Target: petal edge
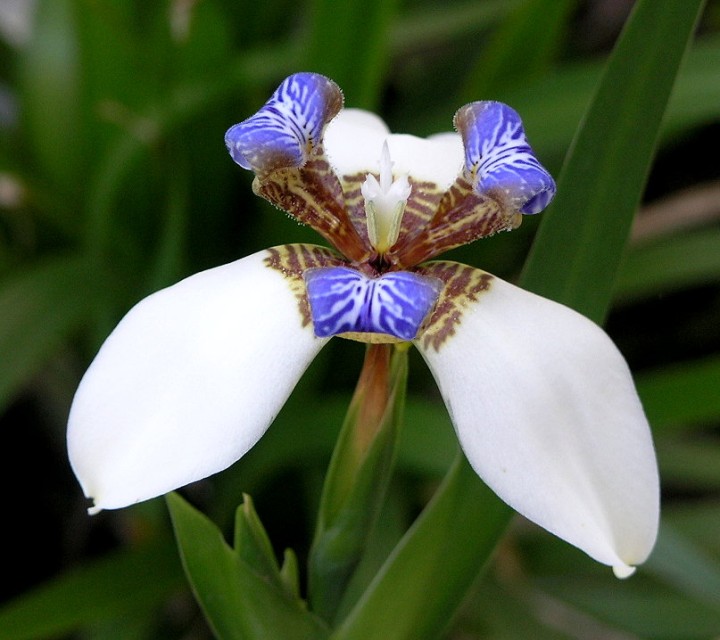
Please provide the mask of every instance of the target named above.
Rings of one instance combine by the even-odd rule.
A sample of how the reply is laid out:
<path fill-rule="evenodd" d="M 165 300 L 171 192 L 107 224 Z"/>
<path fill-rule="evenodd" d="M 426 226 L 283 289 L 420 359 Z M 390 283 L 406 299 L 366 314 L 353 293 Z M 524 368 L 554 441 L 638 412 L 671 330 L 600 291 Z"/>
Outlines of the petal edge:
<path fill-rule="evenodd" d="M 485 482 L 517 511 L 621 574 L 648 558 L 657 534 L 659 511 L 659 480 L 650 431 L 624 359 L 602 329 L 573 310 L 494 278 L 476 300 L 467 302 L 453 334 L 437 349 L 416 341 L 436 379 L 469 462 Z"/>
<path fill-rule="evenodd" d="M 148 499 L 225 469 L 242 456 L 265 432 L 307 366 L 326 341 L 315 338 L 311 325 L 304 326 L 294 293 L 282 273 L 268 267 L 269 251 L 261 251 L 238 261 L 196 274 L 143 300 L 128 313 L 105 342 L 81 382 L 71 408 L 68 430 L 68 446 L 71 464 L 87 496 L 95 499 L 95 510 L 118 508 Z"/>

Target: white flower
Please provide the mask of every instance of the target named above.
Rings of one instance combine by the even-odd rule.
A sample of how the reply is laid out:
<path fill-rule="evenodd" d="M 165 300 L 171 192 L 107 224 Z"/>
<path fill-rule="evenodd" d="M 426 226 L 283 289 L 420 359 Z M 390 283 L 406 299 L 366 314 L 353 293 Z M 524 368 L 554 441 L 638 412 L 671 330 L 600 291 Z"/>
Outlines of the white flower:
<path fill-rule="evenodd" d="M 369 113 L 342 109 L 341 92 L 331 81 L 315 74 L 297 74 L 287 79 L 258 114 L 229 130 L 225 142 L 237 163 L 256 172 L 255 191 L 321 233 L 338 251 L 311 245 L 283 245 L 195 275 L 149 297 L 132 309 L 106 341 L 80 384 L 69 417 L 68 444 L 72 466 L 95 510 L 118 508 L 145 500 L 220 471 L 239 459 L 264 434 L 304 371 L 331 335 L 340 335 L 369 342 L 413 341 L 433 372 L 469 462 L 486 483 L 517 511 L 625 576 L 649 555 L 656 537 L 659 512 L 658 476 L 650 431 L 624 359 L 602 329 L 573 310 L 520 289 L 478 269 L 448 261 L 427 261 L 445 250 L 518 225 L 523 214 L 539 213 L 553 197 L 555 184 L 528 147 L 518 114 L 500 103 L 473 103 L 460 109 L 454 121 L 460 133 L 426 139 L 390 134 L 382 121 Z"/>

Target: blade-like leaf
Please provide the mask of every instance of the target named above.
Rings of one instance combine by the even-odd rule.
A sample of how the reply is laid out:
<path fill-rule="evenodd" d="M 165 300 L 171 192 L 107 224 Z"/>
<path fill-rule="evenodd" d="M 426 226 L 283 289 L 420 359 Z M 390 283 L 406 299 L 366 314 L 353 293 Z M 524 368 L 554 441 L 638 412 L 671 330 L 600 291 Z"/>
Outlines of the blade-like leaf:
<path fill-rule="evenodd" d="M 664 485 L 670 487 L 681 487 L 691 492 L 716 492 L 720 487 L 720 439 L 703 437 L 692 438 L 679 436 L 658 438 L 657 445 L 657 454 Z"/>
<path fill-rule="evenodd" d="M 497 99 L 499 92 L 508 87 L 539 78 L 549 70 L 560 47 L 565 29 L 572 12 L 577 4 L 576 0 L 529 0 L 519 6 L 493 35 L 469 73 L 460 103 L 481 99 Z M 528 55 L 527 44 L 532 42 L 532 55 Z"/>
<path fill-rule="evenodd" d="M 639 375 L 637 381 L 638 390 L 649 419 L 656 433 L 693 424 L 717 420 L 720 415 L 720 395 L 718 391 L 718 382 L 720 378 L 720 357 L 715 356 L 693 362 L 681 363 Z"/>
<path fill-rule="evenodd" d="M 692 639 L 697 640 L 716 637 L 720 624 L 720 613 L 701 602 L 690 599 L 672 589 L 649 584 L 640 580 L 629 580 L 619 585 L 605 580 L 569 581 L 548 585 L 546 590 L 550 595 L 567 603 L 575 610 L 586 614 L 615 629 L 622 629 L 628 634 L 620 637 L 642 638 L 648 640 Z M 622 599 L 618 603 L 619 592 Z"/>
<path fill-rule="evenodd" d="M 87 188 L 86 205 L 87 218 L 86 239 L 88 250 L 99 256 L 105 255 L 114 239 L 113 232 L 117 232 L 114 219 L 117 202 L 132 172 L 148 154 L 152 148 L 168 137 L 177 134 L 178 130 L 230 99 L 250 92 L 251 88 L 267 85 L 271 80 L 291 71 L 292 67 L 287 61 L 289 54 L 285 48 L 271 51 L 253 51 L 233 60 L 216 72 L 209 71 L 206 78 L 181 84 L 167 95 L 160 106 L 153 105 L 137 115 L 136 121 L 148 125 L 143 137 L 133 135 L 129 132 L 116 138 L 95 163 L 96 169 L 90 176 Z M 176 232 L 174 221 L 169 219 L 167 231 L 171 234 Z"/>
<path fill-rule="evenodd" d="M 469 586 L 489 557 L 506 526 L 512 512 L 483 484 L 470 467 L 462 454 L 458 454 L 453 467 L 431 502 L 392 554 L 361 600 L 333 635 L 333 640 L 364 640 L 371 638 L 418 640 L 437 637 L 446 626 Z"/>
<path fill-rule="evenodd" d="M 0 610 L 0 640 L 38 640 L 50 637 L 60 637 L 83 626 L 134 612 L 144 612 L 150 607 L 157 605 L 183 586 L 182 570 L 173 546 L 166 539 L 160 544 L 120 552 L 105 557 L 95 563 L 61 576 L 43 586 L 4 605 Z"/>
<path fill-rule="evenodd" d="M 104 294 L 98 284 L 97 274 L 83 256 L 70 255 L 55 258 L 0 283 L 0 376 L 0 407 L 4 406 L 19 389 L 73 332 L 89 321 L 92 311 L 96 308 Z"/>
<path fill-rule="evenodd" d="M 243 495 L 244 502 L 236 509 L 234 540 L 234 549 L 240 560 L 261 577 L 279 589 L 284 588 L 284 584 L 270 540 L 255 510 L 252 500 L 249 495 Z"/>
<path fill-rule="evenodd" d="M 184 568 L 198 600 L 219 640 L 264 640 L 268 638 L 281 638 L 288 640 L 311 640 L 327 638 L 328 634 L 321 623 L 305 609 L 301 601 L 290 597 L 286 591 L 269 582 L 242 559 L 225 541 L 220 531 L 211 521 L 176 494 L 168 494 L 167 499 Z"/>
<path fill-rule="evenodd" d="M 311 28 L 307 40 L 304 63 L 307 68 L 331 77 L 345 92 L 347 102 L 355 107 L 372 108 L 377 104 L 380 91 L 380 83 L 385 65 L 390 25 L 398 4 L 397 0 L 315 0 L 311 4 Z"/>
<path fill-rule="evenodd" d="M 660 577 L 670 585 L 713 607 L 720 613 L 720 563 L 703 549 L 696 545 L 669 524 L 664 523 L 660 531 L 655 552 L 648 561 L 647 566 L 648 571 Z"/>
<path fill-rule="evenodd" d="M 77 48 L 77 3 L 70 0 L 41 0 L 37 5 L 31 40 L 28 44 L 20 69 L 20 77 L 22 112 L 38 167 L 55 187 L 67 193 L 79 184 L 78 178 L 83 148 L 85 143 L 81 132 L 83 103 L 80 58 Z"/>
<path fill-rule="evenodd" d="M 448 3 L 441 6 L 436 4 L 418 7 L 411 13 L 401 16 L 391 28 L 390 43 L 393 57 L 397 57 L 433 46 L 437 46 L 486 29 L 503 19 L 508 13 L 522 4 L 523 0 L 486 0 L 481 3 L 472 0 L 461 2 Z"/>
<path fill-rule="evenodd" d="M 596 94 L 575 139 L 558 182 L 558 196 L 544 218 L 526 265 L 522 281 L 523 287 L 574 307 L 598 322 L 604 318 L 635 210 L 642 194 L 651 163 L 662 120 L 677 73 L 704 2 L 699 0 L 678 3 L 671 0 L 659 0 L 654 2 L 638 2 L 610 59 Z"/>
<path fill-rule="evenodd" d="M 656 295 L 691 286 L 696 286 L 716 282 L 720 276 L 720 229 L 710 228 L 702 231 L 674 235 L 638 246 L 632 247 L 622 265 L 616 286 L 617 298 L 624 301 Z"/>

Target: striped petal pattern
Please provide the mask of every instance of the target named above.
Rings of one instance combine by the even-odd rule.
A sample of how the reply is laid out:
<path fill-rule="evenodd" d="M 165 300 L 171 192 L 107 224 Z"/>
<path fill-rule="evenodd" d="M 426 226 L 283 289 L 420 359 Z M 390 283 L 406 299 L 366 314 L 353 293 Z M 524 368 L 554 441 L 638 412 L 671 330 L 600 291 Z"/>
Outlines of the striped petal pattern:
<path fill-rule="evenodd" d="M 490 101 L 478 101 L 464 106 L 455 115 L 454 123 L 462 137 L 465 150 L 465 167 L 476 190 L 481 193 L 495 193 L 506 199 L 512 208 L 524 214 L 535 214 L 541 212 L 550 202 L 554 196 L 556 188 L 554 180 L 538 161 L 527 141 L 520 116 L 515 110 L 502 103 Z"/>
<path fill-rule="evenodd" d="M 412 340 L 417 334 L 424 320 L 437 301 L 442 285 L 441 281 L 409 272 L 391 272 L 376 278 L 371 278 L 353 269 L 345 267 L 316 268 L 305 273 L 308 299 L 316 335 L 321 338 L 349 332 L 389 334 L 402 340 Z"/>
<path fill-rule="evenodd" d="M 298 73 L 288 77 L 278 88 L 264 106 L 253 116 L 230 128 L 225 135 L 225 143 L 234 161 L 242 167 L 262 176 L 280 168 L 300 167 L 307 161 L 309 151 L 320 144 L 325 126 L 342 109 L 342 93 L 336 84 L 322 75 L 313 73 Z"/>

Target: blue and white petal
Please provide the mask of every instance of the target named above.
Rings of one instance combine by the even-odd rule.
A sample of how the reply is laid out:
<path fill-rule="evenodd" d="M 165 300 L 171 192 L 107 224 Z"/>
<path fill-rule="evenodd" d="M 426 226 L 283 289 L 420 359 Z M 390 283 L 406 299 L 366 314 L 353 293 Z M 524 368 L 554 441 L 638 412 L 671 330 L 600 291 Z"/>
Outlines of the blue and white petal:
<path fill-rule="evenodd" d="M 68 433 L 69 459 L 86 495 L 94 500 L 94 510 L 120 508 L 164 493 L 227 468 L 252 447 L 270 425 L 304 371 L 326 341 L 315 337 L 309 322 L 304 323 L 295 294 L 284 274 L 267 266 L 271 251 L 261 251 L 238 261 L 194 275 L 141 301 L 129 312 L 105 342 L 81 382 L 71 408 Z"/>
<path fill-rule="evenodd" d="M 234 161 L 245 169 L 250 169 L 260 176 L 266 175 L 277 169 L 303 166 L 313 148 L 320 144 L 325 126 L 341 110 L 343 100 L 341 91 L 334 82 L 322 75 L 313 73 L 297 73 L 286 78 L 263 107 L 253 116 L 229 129 L 225 136 L 225 143 Z"/>
<path fill-rule="evenodd" d="M 464 106 L 456 113 L 454 123 L 462 137 L 465 151 L 465 167 L 476 190 L 481 193 L 496 193 L 505 198 L 513 209 L 525 214 L 535 214 L 541 212 L 550 202 L 554 196 L 556 188 L 554 180 L 537 159 L 527 141 L 520 116 L 516 111 L 503 103 L 488 101 L 478 101 Z"/>
<path fill-rule="evenodd" d="M 484 481 L 507 503 L 531 520 L 579 548 L 598 561 L 613 567 L 618 576 L 625 576 L 648 557 L 656 538 L 659 514 L 659 482 L 651 435 L 626 362 L 601 328 L 574 311 L 485 274 L 484 290 L 462 303 L 462 316 L 442 342 L 416 341 L 436 379 L 469 462 Z"/>
<path fill-rule="evenodd" d="M 327 337 L 344 333 L 376 333 L 385 334 L 404 340 L 414 339 L 427 315 L 435 305 L 443 283 L 437 279 L 403 271 L 387 273 L 377 278 L 371 278 L 353 269 L 345 267 L 329 267 L 309 270 L 304 275 L 307 287 L 307 295 L 316 336 Z"/>

